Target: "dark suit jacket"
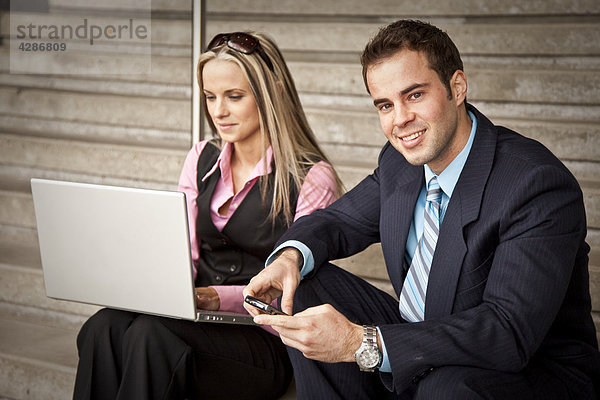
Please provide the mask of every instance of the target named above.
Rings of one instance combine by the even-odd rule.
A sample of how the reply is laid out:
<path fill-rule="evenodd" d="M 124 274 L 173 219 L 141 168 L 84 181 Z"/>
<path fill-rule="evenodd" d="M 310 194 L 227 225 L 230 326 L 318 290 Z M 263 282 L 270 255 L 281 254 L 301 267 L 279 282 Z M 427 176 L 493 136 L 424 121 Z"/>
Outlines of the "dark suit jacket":
<path fill-rule="evenodd" d="M 401 393 L 414 377 L 429 369 L 446 365 L 461 365 L 512 372 L 520 371 L 530 363 L 542 363 L 584 395 L 591 390 L 590 376 L 600 381 L 600 359 L 594 326 L 591 317 L 588 268 L 588 246 L 585 242 L 586 224 L 582 193 L 576 180 L 563 164 L 542 145 L 505 128 L 493 125 L 485 116 L 469 105 L 477 120 L 477 130 L 472 149 L 453 193 L 442 224 L 429 278 L 424 322 L 380 326 L 392 368 L 391 379 L 383 379 Z M 399 296 L 406 273 L 404 257 L 408 233 L 418 195 L 424 183 L 424 167 L 411 165 L 388 142 L 380 153 L 378 168 L 353 189 L 328 208 L 299 219 L 281 239 L 279 244 L 291 238 L 305 243 L 313 252 L 316 268 L 329 260 L 343 258 L 361 251 L 371 244 L 380 241 L 391 283 Z"/>

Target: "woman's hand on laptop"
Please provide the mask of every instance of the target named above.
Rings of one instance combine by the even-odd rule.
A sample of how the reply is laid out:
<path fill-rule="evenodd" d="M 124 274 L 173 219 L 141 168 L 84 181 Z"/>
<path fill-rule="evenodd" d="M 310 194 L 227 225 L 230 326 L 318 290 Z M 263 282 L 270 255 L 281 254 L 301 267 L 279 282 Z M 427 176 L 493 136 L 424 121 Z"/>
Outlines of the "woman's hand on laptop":
<path fill-rule="evenodd" d="M 196 287 L 196 299 L 197 307 L 200 309 L 212 311 L 218 311 L 220 307 L 220 300 L 219 296 L 217 292 L 214 288 L 210 287 Z"/>

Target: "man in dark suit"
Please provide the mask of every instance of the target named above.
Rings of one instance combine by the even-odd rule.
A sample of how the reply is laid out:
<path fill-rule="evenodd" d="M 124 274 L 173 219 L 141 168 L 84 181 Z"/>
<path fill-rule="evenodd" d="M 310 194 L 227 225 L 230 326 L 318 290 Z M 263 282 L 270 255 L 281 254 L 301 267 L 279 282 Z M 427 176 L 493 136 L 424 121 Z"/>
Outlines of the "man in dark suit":
<path fill-rule="evenodd" d="M 600 359 L 590 304 L 585 212 L 580 186 L 565 166 L 542 145 L 495 124 L 466 102 L 467 82 L 458 50 L 447 35 L 434 26 L 417 21 L 399 21 L 385 27 L 370 41 L 362 55 L 363 76 L 380 118 L 381 127 L 388 141 L 380 153 L 377 170 L 330 207 L 298 220 L 281 239 L 266 268 L 250 282 L 245 292 L 270 302 L 282 294 L 281 307 L 293 317 L 260 315 L 254 321 L 274 327 L 288 347 L 294 368 L 299 398 L 536 399 L 595 399 L 600 381 Z M 398 301 L 355 276 L 332 265 L 327 261 L 347 257 L 379 241 Z"/>

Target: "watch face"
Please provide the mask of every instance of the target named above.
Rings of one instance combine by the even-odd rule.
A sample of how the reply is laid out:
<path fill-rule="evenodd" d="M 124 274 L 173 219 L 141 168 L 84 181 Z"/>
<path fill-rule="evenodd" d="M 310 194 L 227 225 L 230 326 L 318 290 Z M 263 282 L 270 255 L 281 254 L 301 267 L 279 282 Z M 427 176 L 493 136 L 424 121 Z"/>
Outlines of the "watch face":
<path fill-rule="evenodd" d="M 358 364 L 365 368 L 373 368 L 378 365 L 380 356 L 378 350 L 372 347 L 370 348 L 366 348 L 361 351 L 358 355 L 356 359 Z"/>

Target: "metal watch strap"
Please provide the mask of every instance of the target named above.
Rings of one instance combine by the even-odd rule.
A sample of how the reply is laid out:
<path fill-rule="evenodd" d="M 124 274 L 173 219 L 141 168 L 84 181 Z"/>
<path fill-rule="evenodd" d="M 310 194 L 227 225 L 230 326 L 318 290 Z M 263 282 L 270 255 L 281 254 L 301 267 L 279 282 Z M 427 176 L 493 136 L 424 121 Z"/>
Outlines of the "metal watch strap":
<path fill-rule="evenodd" d="M 375 326 L 365 325 L 363 327 L 363 342 L 366 342 L 367 345 L 373 346 L 377 347 L 377 332 Z"/>
<path fill-rule="evenodd" d="M 363 325 L 363 339 L 360 348 L 356 351 L 355 355 L 355 359 L 356 359 L 361 371 L 368 372 L 373 372 L 381 363 L 382 357 L 377 344 L 377 331 L 375 326 L 367 325 Z M 376 352 L 379 359 L 378 365 L 369 366 L 363 365 L 359 359 L 364 352 Z"/>

